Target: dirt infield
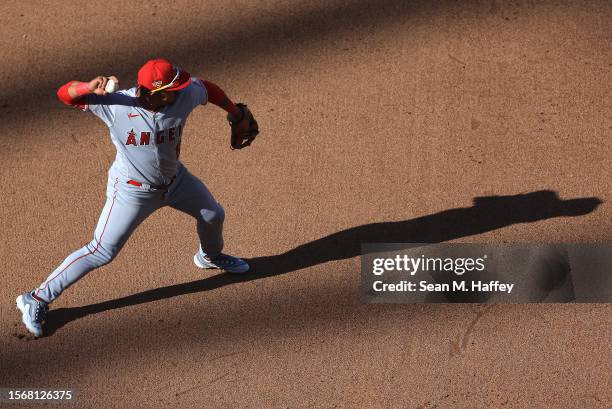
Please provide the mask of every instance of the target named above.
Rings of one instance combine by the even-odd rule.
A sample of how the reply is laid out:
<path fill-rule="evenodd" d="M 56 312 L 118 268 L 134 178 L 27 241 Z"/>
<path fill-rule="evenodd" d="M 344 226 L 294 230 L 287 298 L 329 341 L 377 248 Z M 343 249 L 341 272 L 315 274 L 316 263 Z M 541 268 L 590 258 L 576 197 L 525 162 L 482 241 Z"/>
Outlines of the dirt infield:
<path fill-rule="evenodd" d="M 351 0 L 320 2 L 282 0 L 215 2 L 109 2 L 107 8 L 66 1 L 44 9 L 35 1 L 1 4 L 0 121 L 2 147 L 0 249 L 3 262 L 0 296 L 0 387 L 74 388 L 79 407 L 292 408 L 607 408 L 612 400 L 612 307 L 608 304 L 491 305 L 365 305 L 358 302 L 360 242 L 611 242 L 612 230 L 610 159 L 612 155 L 612 4 L 608 1 L 453 1 Z M 194 222 L 189 217 L 165 208 L 154 214 L 137 231 L 113 263 L 91 273 L 53 304 L 46 337 L 34 341 L 26 336 L 13 305 L 16 296 L 41 282 L 70 252 L 89 242 L 104 200 L 106 173 L 115 153 L 106 128 L 96 117 L 63 106 L 54 95 L 58 87 L 71 79 L 88 80 L 97 75 L 117 74 L 123 87 L 132 87 L 139 65 L 157 55 L 171 59 L 193 74 L 219 83 L 234 100 L 248 102 L 263 131 L 251 148 L 231 152 L 225 114 L 212 105 L 193 112 L 183 135 L 182 161 L 205 182 L 226 209 L 226 251 L 247 258 L 258 271 L 244 280 L 199 270 L 191 262 L 198 245 Z M 480 207 L 477 197 L 489 197 L 490 206 Z"/>

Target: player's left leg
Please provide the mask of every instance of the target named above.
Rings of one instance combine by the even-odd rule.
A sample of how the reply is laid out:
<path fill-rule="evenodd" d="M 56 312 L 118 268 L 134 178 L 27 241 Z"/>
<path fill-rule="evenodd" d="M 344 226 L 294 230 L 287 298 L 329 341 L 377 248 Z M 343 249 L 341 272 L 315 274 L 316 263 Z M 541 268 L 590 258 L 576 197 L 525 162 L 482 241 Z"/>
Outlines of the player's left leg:
<path fill-rule="evenodd" d="M 197 231 L 200 241 L 200 248 L 194 257 L 194 263 L 201 268 L 216 268 L 224 270 L 230 273 L 243 273 L 249 271 L 249 266 L 244 260 L 222 253 L 224 244 L 223 237 L 223 224 L 225 217 L 225 212 L 223 208 L 215 199 L 206 186 L 186 169 L 182 167 L 173 186 L 168 193 L 168 205 L 192 216 L 196 221 Z"/>

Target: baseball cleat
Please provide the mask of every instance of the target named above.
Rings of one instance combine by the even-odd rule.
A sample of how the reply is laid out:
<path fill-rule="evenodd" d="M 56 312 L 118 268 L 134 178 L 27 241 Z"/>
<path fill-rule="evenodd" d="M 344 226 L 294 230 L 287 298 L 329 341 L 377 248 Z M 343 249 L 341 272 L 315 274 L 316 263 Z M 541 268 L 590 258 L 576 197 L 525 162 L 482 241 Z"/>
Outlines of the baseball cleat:
<path fill-rule="evenodd" d="M 245 273 L 249 271 L 249 267 L 248 263 L 241 259 L 222 253 L 215 257 L 211 258 L 200 251 L 194 255 L 194 262 L 197 267 L 205 269 L 220 269 L 233 274 Z"/>
<path fill-rule="evenodd" d="M 17 307 L 22 313 L 22 322 L 30 333 L 37 337 L 41 337 L 43 333 L 42 325 L 48 310 L 48 304 L 36 299 L 29 293 L 25 293 L 17 297 L 16 302 Z"/>

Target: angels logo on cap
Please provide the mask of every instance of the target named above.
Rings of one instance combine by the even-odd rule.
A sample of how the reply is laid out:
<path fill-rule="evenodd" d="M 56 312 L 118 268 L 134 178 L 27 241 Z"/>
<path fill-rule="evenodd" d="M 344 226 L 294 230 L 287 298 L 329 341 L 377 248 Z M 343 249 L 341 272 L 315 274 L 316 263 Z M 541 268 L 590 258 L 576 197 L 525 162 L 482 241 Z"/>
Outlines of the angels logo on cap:
<path fill-rule="evenodd" d="M 171 91 L 176 91 L 184 88 L 190 84 L 190 74 L 171 64 L 168 60 L 161 58 L 147 61 L 140 69 L 138 73 L 138 85 L 149 90 L 151 94 L 164 90 Z"/>

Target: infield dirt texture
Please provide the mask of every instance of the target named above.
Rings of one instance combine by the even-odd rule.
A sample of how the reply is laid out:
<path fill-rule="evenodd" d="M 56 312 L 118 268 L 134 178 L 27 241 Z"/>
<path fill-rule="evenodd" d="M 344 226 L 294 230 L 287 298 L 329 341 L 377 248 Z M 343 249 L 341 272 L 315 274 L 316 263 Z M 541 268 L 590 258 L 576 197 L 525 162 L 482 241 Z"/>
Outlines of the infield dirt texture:
<path fill-rule="evenodd" d="M 561 242 L 611 242 L 612 3 L 608 1 L 437 1 L 370 0 L 318 1 L 213 1 L 56 2 L 6 1 L 0 5 L 0 131 L 1 147 L 0 387 L 74 388 L 79 408 L 159 407 L 214 408 L 608 408 L 612 399 L 612 306 L 603 304 L 515 305 L 364 305 L 359 302 L 359 244 L 364 241 Z M 263 130 L 252 147 L 231 152 L 225 113 L 213 105 L 197 109 L 186 124 L 181 158 L 226 207 L 226 251 L 247 258 L 259 272 L 242 280 L 196 269 L 191 260 L 198 244 L 193 220 L 167 208 L 155 214 L 140 227 L 114 262 L 88 275 L 53 305 L 46 338 L 30 340 L 14 307 L 14 297 L 38 284 L 71 252 L 90 240 L 104 200 L 106 173 L 115 155 L 106 126 L 92 115 L 64 107 L 55 96 L 57 88 L 71 79 L 88 80 L 99 74 L 117 74 L 123 87 L 132 87 L 140 64 L 162 55 L 192 73 L 220 84 L 234 100 L 248 103 Z M 601 205 L 576 209 L 568 199 L 597 198 Z M 473 206 L 474 197 L 497 196 L 486 207 Z"/>

